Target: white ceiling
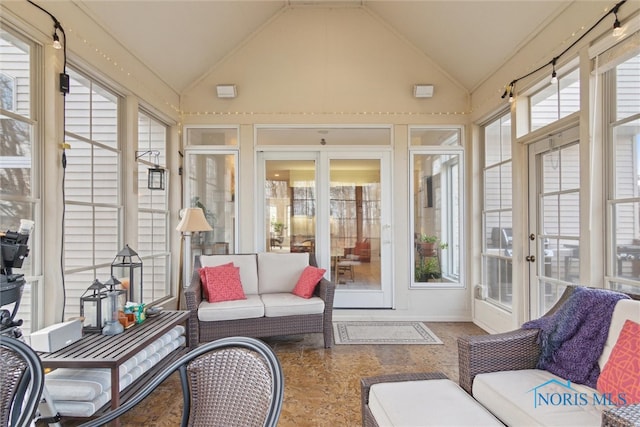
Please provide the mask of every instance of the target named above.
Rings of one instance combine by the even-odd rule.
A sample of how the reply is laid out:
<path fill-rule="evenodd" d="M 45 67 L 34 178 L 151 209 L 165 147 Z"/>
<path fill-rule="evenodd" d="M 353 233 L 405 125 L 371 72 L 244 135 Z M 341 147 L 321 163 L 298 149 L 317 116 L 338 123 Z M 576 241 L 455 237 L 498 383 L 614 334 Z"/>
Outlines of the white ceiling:
<path fill-rule="evenodd" d="M 207 73 L 245 41 L 287 8 L 298 7 L 361 7 L 376 16 L 430 58 L 469 91 L 473 90 L 493 73 L 572 2 L 568 0 L 513 0 L 509 1 L 453 0 L 405 1 L 401 0 L 321 1 L 289 0 L 198 0 L 73 0 L 75 4 L 93 19 L 178 93 Z"/>

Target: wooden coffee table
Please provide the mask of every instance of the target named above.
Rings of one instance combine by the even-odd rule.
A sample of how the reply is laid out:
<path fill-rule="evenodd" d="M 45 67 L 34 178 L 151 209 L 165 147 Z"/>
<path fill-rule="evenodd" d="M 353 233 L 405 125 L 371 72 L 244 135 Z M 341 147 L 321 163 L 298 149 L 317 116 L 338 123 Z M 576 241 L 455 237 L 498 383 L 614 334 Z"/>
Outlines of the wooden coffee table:
<path fill-rule="evenodd" d="M 156 373 L 188 351 L 190 347 L 186 331 L 187 346 L 176 349 L 130 385 L 120 394 L 120 386 L 119 367 L 125 362 L 147 346 L 177 325 L 184 324 L 188 332 L 189 311 L 162 311 L 157 315 L 147 319 L 141 324 L 135 325 L 127 329 L 123 333 L 113 336 L 105 336 L 99 333 L 86 334 L 78 341 L 55 352 L 49 353 L 38 353 L 44 368 L 73 368 L 77 369 L 96 368 L 109 368 L 111 373 L 111 402 L 110 407 L 114 409 L 145 385 L 153 378 Z M 106 405 L 95 414 L 105 410 L 110 406 Z"/>

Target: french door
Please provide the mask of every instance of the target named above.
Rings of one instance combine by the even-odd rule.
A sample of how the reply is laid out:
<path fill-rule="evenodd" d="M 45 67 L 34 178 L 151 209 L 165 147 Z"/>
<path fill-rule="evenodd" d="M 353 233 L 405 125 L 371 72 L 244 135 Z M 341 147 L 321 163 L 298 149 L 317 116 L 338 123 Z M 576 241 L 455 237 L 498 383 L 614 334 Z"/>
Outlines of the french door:
<path fill-rule="evenodd" d="M 529 145 L 529 151 L 530 214 L 529 223 L 529 253 L 525 258 L 530 264 L 530 318 L 537 318 L 553 306 L 568 284 L 580 282 L 580 160 L 578 127 L 567 130 L 556 133 Z"/>
<path fill-rule="evenodd" d="M 259 250 L 278 252 L 308 252 L 314 254 L 319 266 L 327 270 L 325 276 L 336 284 L 335 307 L 350 308 L 392 308 L 391 237 L 390 215 L 391 207 L 390 151 L 359 152 L 321 150 L 298 152 L 273 150 L 259 152 L 257 158 L 259 208 L 256 245 Z"/>

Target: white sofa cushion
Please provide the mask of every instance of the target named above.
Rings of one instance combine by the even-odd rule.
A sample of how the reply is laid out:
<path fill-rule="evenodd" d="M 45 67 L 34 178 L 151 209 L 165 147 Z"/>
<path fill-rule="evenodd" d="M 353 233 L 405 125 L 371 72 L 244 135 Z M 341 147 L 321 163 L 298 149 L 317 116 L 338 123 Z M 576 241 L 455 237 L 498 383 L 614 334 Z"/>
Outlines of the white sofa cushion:
<path fill-rule="evenodd" d="M 601 413 L 605 406 L 596 404 L 595 395 L 599 400 L 601 396 L 596 390 L 584 385 L 570 383 L 567 388 L 567 381 L 555 375 L 543 370 L 533 369 L 529 370 L 505 371 L 477 375 L 474 380 L 472 388 L 474 398 L 508 426 L 577 426 L 584 427 L 601 425 Z M 566 396 L 567 400 L 557 400 Z M 547 398 L 547 403 L 540 397 Z"/>
<path fill-rule="evenodd" d="M 626 320 L 631 320 L 637 323 L 640 323 L 640 301 L 636 300 L 626 299 L 617 302 L 613 312 L 606 343 L 602 353 L 598 361 L 601 370 L 601 372 L 609 358 L 614 346 L 618 339 L 623 326 Z"/>
<path fill-rule="evenodd" d="M 432 380 L 397 382 L 390 382 L 374 384 L 370 389 L 369 402 L 369 407 L 379 426 L 425 427 L 430 426 L 503 426 L 491 413 L 480 405 L 455 383 L 447 379 Z"/>
<path fill-rule="evenodd" d="M 274 317 L 298 315 L 318 314 L 322 314 L 324 310 L 324 301 L 318 297 L 313 297 L 308 299 L 300 297 L 290 293 L 272 293 L 261 295 L 264 305 L 265 317 Z"/>
<path fill-rule="evenodd" d="M 263 252 L 258 254 L 258 288 L 260 294 L 292 292 L 305 267 L 309 265 L 309 253 L 281 253 Z"/>
<path fill-rule="evenodd" d="M 211 303 L 203 300 L 200 304 L 197 312 L 199 321 L 214 321 L 233 320 L 264 317 L 264 306 L 259 295 L 253 294 L 247 294 L 247 299 L 243 300 L 226 301 Z"/>
<path fill-rule="evenodd" d="M 202 267 L 214 267 L 232 262 L 235 266 L 240 268 L 240 278 L 245 295 L 258 294 L 258 279 L 256 255 L 254 254 L 232 254 L 230 255 L 206 255 L 200 256 L 200 262 Z"/>

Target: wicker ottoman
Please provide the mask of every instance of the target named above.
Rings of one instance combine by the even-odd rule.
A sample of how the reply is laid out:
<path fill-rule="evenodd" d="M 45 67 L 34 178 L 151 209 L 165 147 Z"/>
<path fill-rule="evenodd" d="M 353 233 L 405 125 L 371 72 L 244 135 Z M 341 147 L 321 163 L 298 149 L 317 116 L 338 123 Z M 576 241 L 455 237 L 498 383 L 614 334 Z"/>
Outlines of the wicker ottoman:
<path fill-rule="evenodd" d="M 394 374 L 361 379 L 362 426 L 400 426 L 404 427 L 449 426 L 503 426 L 503 424 L 455 383 L 451 381 L 443 373 L 416 373 L 412 374 Z"/>

